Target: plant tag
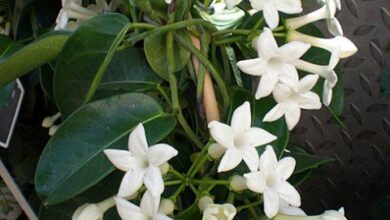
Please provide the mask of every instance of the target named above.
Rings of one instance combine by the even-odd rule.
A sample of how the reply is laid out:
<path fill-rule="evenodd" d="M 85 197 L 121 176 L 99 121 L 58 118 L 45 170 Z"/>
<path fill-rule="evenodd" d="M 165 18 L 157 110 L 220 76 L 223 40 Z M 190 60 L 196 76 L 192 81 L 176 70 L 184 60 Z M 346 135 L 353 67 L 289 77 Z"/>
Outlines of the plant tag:
<path fill-rule="evenodd" d="M 19 79 L 16 80 L 16 81 L 9 84 L 1 89 L 0 90 L 0 147 L 8 148 L 14 129 L 17 120 L 24 95 L 25 91 Z"/>

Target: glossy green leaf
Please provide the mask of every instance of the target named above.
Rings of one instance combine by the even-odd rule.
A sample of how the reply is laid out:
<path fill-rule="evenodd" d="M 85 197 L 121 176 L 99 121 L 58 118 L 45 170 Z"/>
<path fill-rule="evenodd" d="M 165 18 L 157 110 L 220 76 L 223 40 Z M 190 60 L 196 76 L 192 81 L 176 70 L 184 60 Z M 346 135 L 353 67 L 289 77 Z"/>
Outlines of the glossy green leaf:
<path fill-rule="evenodd" d="M 123 176 L 123 173 L 118 171 L 119 172 L 114 172 L 105 178 L 99 183 L 80 195 L 65 202 L 57 205 L 49 206 L 44 206 L 42 203 L 39 213 L 39 220 L 67 220 L 71 219 L 74 212 L 78 207 L 87 203 L 97 203 L 102 201 L 117 193 L 120 182 Z M 104 214 L 104 219 L 115 220 L 121 220 L 117 213 L 115 206 Z"/>
<path fill-rule="evenodd" d="M 112 97 L 84 105 L 64 121 L 54 136 L 50 139 L 41 156 L 37 169 L 35 180 L 36 190 L 45 203 L 50 204 L 57 204 L 71 198 L 87 189 L 95 184 L 114 170 L 114 168 L 103 153 L 103 150 L 109 148 L 127 148 L 127 142 L 128 136 L 132 129 L 140 123 L 144 124 L 147 134 L 148 141 L 152 144 L 166 137 L 174 128 L 176 124 L 175 118 L 171 115 L 164 113 L 160 105 L 153 99 L 146 95 L 135 93 L 131 93 Z"/>
<path fill-rule="evenodd" d="M 107 70 L 100 86 L 98 90 L 98 94 L 111 94 L 128 92 L 137 91 L 145 91 L 150 90 L 156 88 L 158 84 L 162 83 L 162 80 L 150 67 L 146 59 L 143 49 L 134 48 L 130 48 L 117 53 L 116 53 Z"/>
<path fill-rule="evenodd" d="M 52 64 L 50 63 L 46 64 L 39 68 L 39 74 L 40 82 L 42 89 L 47 96 L 48 96 L 51 101 L 55 102 L 54 97 L 53 91 L 54 75 L 54 69 Z"/>
<path fill-rule="evenodd" d="M 168 63 L 167 59 L 166 36 L 166 32 L 153 34 L 147 37 L 144 42 L 144 47 L 147 59 L 149 63 L 152 68 L 159 76 L 168 81 Z M 174 59 L 175 63 L 173 64 L 173 68 L 174 72 L 181 70 L 187 63 L 190 57 L 190 52 L 187 50 L 181 47 L 178 43 L 174 42 Z M 179 32 L 186 36 L 190 40 L 185 32 Z"/>
<path fill-rule="evenodd" d="M 31 71 L 56 58 L 69 36 L 63 32 L 56 32 L 43 36 L 42 38 L 20 49 L 5 58 L 6 57 L 0 57 L 0 87 L 17 78 Z"/>
<path fill-rule="evenodd" d="M 390 68 L 386 70 L 383 75 L 381 79 L 381 92 L 382 96 L 387 97 L 389 97 L 390 99 Z"/>
<path fill-rule="evenodd" d="M 304 172 L 308 170 L 314 169 L 323 164 L 333 161 L 334 159 L 323 156 L 316 155 L 310 154 L 305 151 L 301 148 L 300 147 L 292 146 L 293 147 L 288 147 L 289 151 L 289 152 L 284 154 L 283 156 L 289 156 L 293 157 L 296 161 L 296 166 L 294 172 L 294 174 L 296 174 Z"/>
<path fill-rule="evenodd" d="M 85 22 L 78 28 L 68 40 L 58 58 L 54 79 L 54 97 L 58 107 L 63 117 L 67 117 L 74 111 L 92 98 L 98 87 L 110 62 L 114 56 L 115 51 L 117 47 L 121 42 L 127 30 L 128 20 L 124 15 L 111 13 L 107 13 L 96 17 Z"/>

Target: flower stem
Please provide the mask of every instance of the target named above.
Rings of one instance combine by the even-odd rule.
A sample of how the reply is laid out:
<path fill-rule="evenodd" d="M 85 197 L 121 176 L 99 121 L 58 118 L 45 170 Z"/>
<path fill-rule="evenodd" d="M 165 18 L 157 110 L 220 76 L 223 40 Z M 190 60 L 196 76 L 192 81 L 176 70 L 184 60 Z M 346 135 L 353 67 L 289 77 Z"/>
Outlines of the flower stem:
<path fill-rule="evenodd" d="M 170 167 L 169 172 L 176 177 L 181 180 L 185 181 L 185 179 L 184 175 L 183 175 L 177 171 L 172 167 Z"/>
<path fill-rule="evenodd" d="M 188 177 L 191 178 L 195 175 L 198 171 L 205 161 L 202 162 L 203 159 L 204 160 L 205 157 L 207 160 L 208 156 L 207 158 L 208 149 L 211 144 L 211 142 L 209 142 L 202 150 L 199 155 L 198 157 L 192 165 L 188 171 L 187 174 Z M 201 163 L 203 163 L 200 166 L 198 165 Z"/>
<path fill-rule="evenodd" d="M 173 201 L 176 201 L 176 197 L 182 192 L 185 187 L 185 183 L 182 183 L 177 189 L 174 194 L 171 195 L 169 199 Z"/>
<path fill-rule="evenodd" d="M 215 180 L 209 179 L 211 180 L 207 179 L 203 180 L 192 179 L 191 181 L 190 179 L 190 182 L 196 185 L 206 184 L 208 185 L 212 184 L 217 185 L 228 185 L 230 184 L 230 180 Z"/>
<path fill-rule="evenodd" d="M 168 104 L 168 105 L 172 106 L 172 104 L 167 94 L 163 89 L 159 83 L 156 88 L 157 91 L 161 94 L 164 99 Z"/>
<path fill-rule="evenodd" d="M 244 35 L 248 35 L 252 33 L 252 30 L 240 29 L 225 29 L 227 30 L 223 30 L 212 33 L 212 36 L 217 36 L 231 34 Z"/>
<path fill-rule="evenodd" d="M 181 180 L 171 180 L 173 181 L 168 181 L 164 183 L 165 186 L 169 186 L 176 185 L 183 183 L 183 181 Z"/>
<path fill-rule="evenodd" d="M 244 205 L 237 207 L 237 211 L 239 212 L 243 210 L 254 206 L 261 205 L 263 203 L 263 199 L 261 198 L 260 200 L 255 202 L 249 203 L 247 203 Z"/>
<path fill-rule="evenodd" d="M 215 44 L 218 45 L 228 44 L 235 43 L 239 41 L 243 41 L 243 38 L 241 37 L 230 37 L 232 38 L 228 38 L 221 40 L 215 41 Z"/>
<path fill-rule="evenodd" d="M 167 41 L 166 39 L 167 47 L 167 54 L 168 68 L 169 82 L 171 91 L 172 107 L 173 113 L 175 114 L 178 121 L 181 126 L 186 134 L 193 142 L 198 148 L 202 149 L 203 145 L 202 144 L 195 133 L 191 129 L 182 113 L 179 100 L 177 84 L 177 80 L 173 69 L 174 65 L 173 46 L 174 39 L 173 38 L 173 32 L 169 31 L 167 34 Z"/>

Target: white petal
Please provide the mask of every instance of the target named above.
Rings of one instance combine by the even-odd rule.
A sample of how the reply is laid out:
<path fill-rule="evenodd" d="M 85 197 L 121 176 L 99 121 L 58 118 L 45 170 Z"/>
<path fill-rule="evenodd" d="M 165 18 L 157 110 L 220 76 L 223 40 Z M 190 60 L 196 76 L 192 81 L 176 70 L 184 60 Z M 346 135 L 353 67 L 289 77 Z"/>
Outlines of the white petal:
<path fill-rule="evenodd" d="M 263 75 L 266 71 L 267 67 L 267 62 L 262 58 L 254 58 L 256 59 L 243 60 L 238 62 L 237 65 L 241 71 L 247 74 L 255 76 L 259 76 Z"/>
<path fill-rule="evenodd" d="M 154 219 L 155 220 L 171 220 L 173 219 L 163 214 L 159 213 L 157 213 Z"/>
<path fill-rule="evenodd" d="M 143 196 L 141 200 L 140 207 L 143 213 L 151 217 L 155 215 L 157 213 L 160 201 L 160 197 L 155 197 L 148 191 L 146 191 Z"/>
<path fill-rule="evenodd" d="M 291 64 L 295 63 L 300 57 L 304 55 L 311 46 L 312 45 L 299 41 L 293 41 L 286 44 L 279 48 L 278 55 L 279 58 L 285 62 Z"/>
<path fill-rule="evenodd" d="M 211 121 L 208 126 L 210 131 L 210 133 L 214 140 L 219 143 L 222 147 L 226 148 L 230 148 L 234 147 L 234 133 L 232 128 L 227 125 L 216 121 Z"/>
<path fill-rule="evenodd" d="M 264 211 L 268 218 L 272 219 L 277 213 L 279 209 L 279 200 L 278 193 L 272 190 L 266 189 L 264 192 L 263 197 L 264 195 Z"/>
<path fill-rule="evenodd" d="M 232 117 L 231 126 L 233 130 L 236 134 L 239 133 L 248 131 L 250 129 L 252 121 L 251 117 L 251 113 L 250 104 L 247 100 L 246 102 L 237 108 L 235 110 Z"/>
<path fill-rule="evenodd" d="M 158 145 L 151 146 L 149 149 L 147 153 L 148 161 L 155 166 L 159 166 L 165 163 L 178 154 L 178 151 L 171 146 L 167 144 L 156 144 Z"/>
<path fill-rule="evenodd" d="M 263 32 L 259 37 L 257 41 L 256 40 L 257 45 L 256 47 L 258 51 L 259 57 L 266 59 L 271 58 L 275 56 L 278 50 L 278 46 L 272 32 L 269 28 L 264 28 Z"/>
<path fill-rule="evenodd" d="M 252 173 L 244 174 L 244 176 L 247 180 L 247 186 L 251 191 L 259 193 L 263 193 L 266 187 L 266 180 L 261 172 L 250 172 Z"/>
<path fill-rule="evenodd" d="M 281 64 L 277 66 L 275 66 L 274 71 L 277 71 L 279 74 L 279 81 L 284 84 L 291 88 L 292 90 L 297 91 L 298 91 L 299 78 L 298 73 L 295 67 L 291 64 Z"/>
<path fill-rule="evenodd" d="M 119 197 L 123 198 L 132 196 L 138 189 L 140 189 L 143 183 L 142 181 L 144 176 L 144 172 L 140 170 L 136 169 L 138 170 L 129 171 L 125 174 L 121 182 L 120 187 L 118 193 L 118 197 Z"/>
<path fill-rule="evenodd" d="M 297 104 L 292 104 L 290 105 L 289 105 L 287 110 L 286 111 L 285 116 L 286 122 L 288 126 L 288 129 L 291 130 L 296 126 L 299 121 L 301 113 L 301 109 L 299 108 Z"/>
<path fill-rule="evenodd" d="M 244 150 L 242 150 L 242 156 L 244 161 L 248 167 L 250 171 L 254 171 L 258 170 L 259 164 L 259 159 L 260 159 L 257 151 L 256 148 L 252 147 L 249 147 Z"/>
<path fill-rule="evenodd" d="M 285 114 L 286 110 L 285 105 L 281 104 L 278 104 L 268 112 L 265 116 L 263 120 L 263 122 L 272 122 L 277 120 L 283 116 Z"/>
<path fill-rule="evenodd" d="M 290 157 L 285 157 L 278 162 L 275 172 L 278 173 L 283 180 L 287 180 L 292 174 L 295 168 L 296 162 L 294 158 Z"/>
<path fill-rule="evenodd" d="M 231 170 L 238 166 L 242 160 L 242 156 L 241 152 L 234 147 L 230 148 L 229 148 L 224 155 L 218 167 L 218 173 L 223 172 Z"/>
<path fill-rule="evenodd" d="M 129 151 L 135 156 L 146 155 L 146 153 L 148 149 L 148 145 L 147 143 L 145 131 L 143 126 L 141 122 L 131 133 L 129 137 L 129 141 L 128 145 L 129 147 Z"/>
<path fill-rule="evenodd" d="M 115 198 L 117 210 L 120 217 L 124 220 L 135 220 L 133 219 L 142 220 L 148 220 L 148 217 L 142 213 L 142 210 L 138 207 L 131 203 L 126 200 L 119 198 Z"/>
<path fill-rule="evenodd" d="M 263 12 L 265 20 L 268 26 L 272 29 L 276 28 L 278 26 L 279 22 L 279 16 L 278 11 L 275 7 L 275 6 L 269 3 L 264 3 L 263 8 Z"/>
<path fill-rule="evenodd" d="M 253 9 L 255 9 L 259 11 L 263 9 L 263 7 L 264 1 L 254 0 L 250 0 L 251 5 Z"/>
<path fill-rule="evenodd" d="M 307 75 L 300 80 L 299 83 L 299 92 L 302 93 L 309 91 L 314 87 L 317 82 L 319 78 L 319 76 L 317 75 L 309 74 L 311 75 Z"/>
<path fill-rule="evenodd" d="M 274 4 L 278 11 L 285 12 L 283 13 L 289 14 L 293 14 L 302 12 L 303 9 L 302 8 L 301 0 L 279 0 L 277 1 L 273 1 L 275 2 Z"/>
<path fill-rule="evenodd" d="M 343 36 L 343 30 L 341 25 L 337 19 L 338 18 L 329 18 L 331 19 L 327 19 L 327 26 L 328 30 L 332 35 L 337 36 Z"/>
<path fill-rule="evenodd" d="M 226 5 L 228 9 L 231 9 L 240 3 L 242 0 L 225 0 Z"/>
<path fill-rule="evenodd" d="M 319 109 L 321 108 L 321 104 L 319 96 L 316 93 L 312 92 L 307 92 L 303 94 L 301 94 L 297 97 L 299 98 L 298 104 L 299 108 L 306 109 Z"/>
<path fill-rule="evenodd" d="M 277 83 L 279 79 L 278 78 L 278 74 L 270 71 L 266 74 L 264 74 L 261 78 L 255 95 L 256 99 L 259 99 L 267 96 L 271 94 Z"/>
<path fill-rule="evenodd" d="M 275 170 L 277 166 L 277 158 L 272 146 L 268 145 L 267 147 L 266 145 L 266 149 L 263 153 L 260 158 L 260 164 L 259 169 L 260 167 L 260 172 L 262 172 L 265 177 L 266 177 L 273 173 Z"/>
<path fill-rule="evenodd" d="M 273 91 L 273 95 L 277 103 L 282 103 L 290 99 L 290 97 L 292 94 L 292 89 L 288 86 L 280 83 L 276 85 Z"/>
<path fill-rule="evenodd" d="M 328 88 L 330 87 L 326 86 L 326 82 L 323 84 L 325 84 L 323 88 L 323 95 L 322 97 L 323 103 L 325 106 L 329 106 L 332 100 L 333 92 L 332 88 Z"/>
<path fill-rule="evenodd" d="M 250 142 L 251 146 L 255 147 L 267 144 L 277 139 L 278 138 L 267 131 L 263 129 L 255 127 L 251 127 L 248 133 L 248 137 L 250 140 Z"/>
<path fill-rule="evenodd" d="M 298 207 L 301 205 L 301 198 L 298 192 L 291 184 L 286 181 L 282 181 L 280 186 L 278 190 L 278 191 L 280 198 L 281 198 L 286 201 L 290 204 Z"/>
<path fill-rule="evenodd" d="M 129 151 L 121 150 L 114 150 L 108 149 L 110 150 L 104 150 L 105 155 L 106 155 L 112 164 L 117 168 L 125 172 L 126 172 L 133 168 L 131 161 L 134 159 Z"/>
<path fill-rule="evenodd" d="M 158 197 L 163 193 L 164 189 L 164 183 L 160 169 L 157 167 L 152 165 L 148 167 L 143 180 L 146 187 L 154 197 Z"/>
<path fill-rule="evenodd" d="M 226 148 L 223 147 L 217 143 L 215 143 L 211 145 L 208 150 L 208 154 L 214 159 L 218 159 L 225 153 L 226 149 Z"/>

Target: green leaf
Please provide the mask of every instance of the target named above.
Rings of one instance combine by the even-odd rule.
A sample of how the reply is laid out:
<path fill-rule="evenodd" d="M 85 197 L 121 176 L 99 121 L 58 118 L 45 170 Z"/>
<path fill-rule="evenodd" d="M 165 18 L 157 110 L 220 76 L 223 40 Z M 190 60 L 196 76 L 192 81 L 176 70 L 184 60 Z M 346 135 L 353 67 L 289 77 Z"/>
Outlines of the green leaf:
<path fill-rule="evenodd" d="M 167 58 L 166 37 L 166 32 L 162 33 L 156 33 L 149 36 L 145 39 L 144 43 L 144 47 L 147 59 L 149 63 L 152 68 L 159 76 L 168 81 L 168 64 Z M 175 51 L 174 55 L 174 59 L 175 63 L 173 64 L 173 68 L 174 72 L 181 70 L 187 63 L 190 57 L 190 52 L 182 47 L 176 42 L 174 42 L 173 49 Z M 184 32 L 177 32 L 183 35 L 189 40 L 188 35 Z"/>
<path fill-rule="evenodd" d="M 387 97 L 389 97 L 390 99 L 390 68 L 388 68 L 383 75 L 381 79 L 381 92 L 382 96 Z"/>
<path fill-rule="evenodd" d="M 3 56 L 0 59 L 0 87 L 17 78 L 31 71 L 56 58 L 69 36 L 63 32 L 56 32 L 44 36 L 40 39 L 18 50 L 11 55 L 7 56 L 5 60 Z"/>
<path fill-rule="evenodd" d="M 158 142 L 167 136 L 174 128 L 176 124 L 175 118 L 171 115 L 164 113 L 160 105 L 153 99 L 146 95 L 135 93 L 130 93 L 109 98 L 84 105 L 66 119 L 58 130 L 48 143 L 43 152 L 39 161 L 35 178 L 35 182 L 36 190 L 42 199 L 48 204 L 57 204 L 71 198 L 87 189 L 95 184 L 114 170 L 114 168 L 103 153 L 103 150 L 109 148 L 127 148 L 127 142 L 128 136 L 132 129 L 140 123 L 144 124 L 148 140 L 152 144 Z"/>
<path fill-rule="evenodd" d="M 56 205 L 50 206 L 46 206 L 42 205 L 39 214 L 39 220 L 52 220 L 54 219 L 59 220 L 67 220 L 71 219 L 74 212 L 78 207 L 86 203 L 97 203 L 102 201 L 116 194 L 121 180 L 124 175 L 120 172 L 114 172 L 90 189 L 78 196 L 66 202 Z M 120 220 L 119 216 L 116 216 L 116 211 L 115 206 L 105 213 L 104 219 L 115 220 Z"/>
<path fill-rule="evenodd" d="M 289 153 L 285 153 L 284 156 L 289 156 L 293 157 L 296 161 L 297 163 L 294 172 L 294 174 L 302 173 L 303 172 L 316 168 L 321 165 L 330 162 L 334 160 L 334 159 L 322 156 L 315 155 L 309 154 L 302 149 L 294 146 L 295 147 L 289 147 L 290 152 Z"/>
<path fill-rule="evenodd" d="M 39 68 L 39 72 L 40 82 L 42 89 L 44 92 L 54 104 L 53 84 L 54 82 L 54 69 L 52 64 L 50 63 L 46 64 Z"/>
<path fill-rule="evenodd" d="M 0 110 L 8 103 L 10 98 L 11 98 L 12 93 L 15 87 L 15 81 L 13 81 L 11 82 L 2 88 L 0 88 Z"/>
<path fill-rule="evenodd" d="M 156 88 L 158 84 L 162 83 L 162 80 L 150 67 L 146 59 L 143 49 L 134 48 L 130 48 L 119 52 L 115 55 L 108 68 L 105 75 L 103 80 L 99 88 L 97 97 L 100 91 L 100 94 L 104 93 L 104 95 L 111 94 L 128 92 L 141 91 L 145 91 L 150 90 Z"/>
<path fill-rule="evenodd" d="M 96 17 L 85 22 L 77 29 L 65 44 L 63 49 L 59 56 L 54 77 L 54 97 L 58 107 L 64 118 L 68 117 L 72 112 L 85 103 L 91 100 L 99 85 L 110 62 L 114 56 L 115 51 L 117 47 L 121 42 L 127 30 L 128 20 L 124 15 L 111 13 L 107 13 Z"/>
<path fill-rule="evenodd" d="M 340 64 L 338 64 L 335 69 L 334 69 L 338 78 L 338 81 L 336 85 L 333 89 L 333 96 L 332 101 L 329 107 L 338 116 L 342 114 L 344 107 L 344 91 L 343 76 L 342 69 Z M 313 47 L 311 47 L 307 53 L 301 58 L 307 61 L 320 65 L 328 65 L 330 58 L 330 53 L 324 49 Z M 309 24 L 303 27 L 298 30 L 306 34 L 318 37 L 324 37 L 323 33 L 314 25 Z M 320 79 L 314 89 L 314 90 L 321 98 L 323 89 L 324 79 L 320 78 Z"/>

